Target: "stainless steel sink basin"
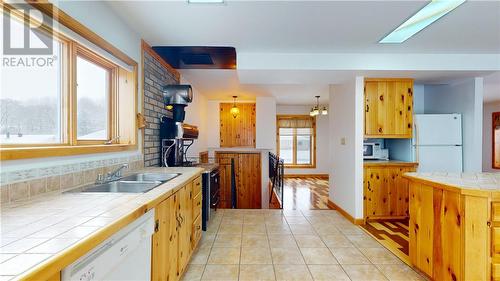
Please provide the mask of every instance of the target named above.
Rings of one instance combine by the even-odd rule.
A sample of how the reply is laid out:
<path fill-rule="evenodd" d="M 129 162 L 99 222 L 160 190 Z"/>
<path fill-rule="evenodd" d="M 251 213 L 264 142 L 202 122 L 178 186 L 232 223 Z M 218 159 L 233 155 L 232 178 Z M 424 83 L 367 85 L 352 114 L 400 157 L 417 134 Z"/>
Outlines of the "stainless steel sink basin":
<path fill-rule="evenodd" d="M 109 193 L 107 192 L 116 193 L 144 193 L 148 191 L 153 189 L 161 184 L 171 180 L 180 175 L 180 173 L 137 173 L 122 178 L 118 180 L 106 183 L 89 185 L 79 189 L 70 191 L 71 192 L 102 192 Z"/>
<path fill-rule="evenodd" d="M 148 181 L 157 181 L 166 182 L 173 179 L 181 174 L 177 173 L 136 173 L 138 174 L 133 174 L 125 177 L 120 180 L 125 181 L 135 181 L 139 182 Z"/>
<path fill-rule="evenodd" d="M 148 191 L 158 186 L 163 183 L 160 181 L 127 181 L 119 180 L 121 181 L 116 181 L 102 184 L 92 185 L 83 188 L 80 192 L 104 192 L 125 193 L 143 193 Z"/>

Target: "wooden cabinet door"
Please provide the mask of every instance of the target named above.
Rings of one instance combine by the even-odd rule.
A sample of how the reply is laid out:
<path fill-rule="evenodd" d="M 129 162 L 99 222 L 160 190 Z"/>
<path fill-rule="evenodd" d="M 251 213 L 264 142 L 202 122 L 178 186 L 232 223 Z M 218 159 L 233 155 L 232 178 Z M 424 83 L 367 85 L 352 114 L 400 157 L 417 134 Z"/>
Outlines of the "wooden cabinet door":
<path fill-rule="evenodd" d="M 370 137 L 401 138 L 411 138 L 413 129 L 413 81 L 410 79 L 383 79 L 379 80 L 366 80 L 365 85 L 365 136 Z"/>
<path fill-rule="evenodd" d="M 151 280 L 156 281 L 158 280 L 167 281 L 177 280 L 177 263 L 176 259 L 177 255 L 177 234 L 175 216 L 175 194 L 163 201 L 155 207 L 155 212 L 156 228 L 152 238 L 152 275 Z"/>
<path fill-rule="evenodd" d="M 192 190 L 192 184 L 190 183 L 182 188 L 177 192 L 179 201 L 178 208 L 177 208 L 179 215 L 180 224 L 178 233 L 179 237 L 179 262 L 178 260 L 179 268 L 180 275 L 184 270 L 188 262 L 188 259 L 190 255 L 191 246 L 191 233 L 192 225 L 191 210 L 192 206 L 191 202 L 190 193 Z"/>
<path fill-rule="evenodd" d="M 415 167 L 371 167 L 364 169 L 364 207 L 366 219 L 387 218 L 399 218 L 408 217 L 409 213 L 408 209 L 409 195 L 408 180 L 403 178 L 403 174 L 411 171 L 415 171 Z"/>
<path fill-rule="evenodd" d="M 256 129 L 255 125 L 256 123 L 256 111 L 255 104 L 251 103 L 238 103 L 237 106 L 240 111 L 239 115 L 235 118 L 230 112 L 233 105 L 232 103 L 220 103 L 220 147 L 255 147 Z"/>
<path fill-rule="evenodd" d="M 170 199 L 166 199 L 155 207 L 155 232 L 152 237 L 152 275 L 151 279 L 154 281 L 166 281 L 168 278 L 168 274 L 169 270 L 168 265 L 169 233 L 168 200 Z"/>
<path fill-rule="evenodd" d="M 219 164 L 220 182 L 219 181 L 220 191 L 220 199 L 219 208 L 231 208 L 231 159 L 235 160 L 234 161 L 235 174 L 236 178 L 238 177 L 237 173 L 238 165 L 238 154 L 230 153 L 216 153 L 216 160 Z"/>
<path fill-rule="evenodd" d="M 410 184 L 410 210 L 409 233 L 409 248 L 410 262 L 429 276 L 433 276 L 433 272 L 434 256 L 433 252 L 434 248 L 434 212 L 433 205 L 434 197 L 433 188 L 411 181 Z M 438 190 L 435 192 L 443 192 Z"/>
<path fill-rule="evenodd" d="M 169 236 L 168 243 L 169 241 L 168 267 L 169 267 L 168 271 L 169 281 L 178 280 L 180 275 L 179 266 L 179 226 L 180 226 L 178 218 L 179 196 L 179 192 L 175 192 L 170 198 L 168 210 L 169 210 L 168 215 L 170 223 L 169 224 Z"/>
<path fill-rule="evenodd" d="M 365 83 L 365 135 L 376 135 L 380 134 L 379 130 L 378 121 L 378 109 L 377 105 L 378 95 L 378 87 L 379 83 L 375 81 L 369 81 Z"/>
<path fill-rule="evenodd" d="M 260 153 L 243 153 L 238 155 L 238 173 L 236 191 L 237 189 L 237 208 L 244 209 L 261 208 L 261 162 Z"/>
<path fill-rule="evenodd" d="M 375 168 L 366 168 L 364 172 L 365 176 L 364 197 L 366 209 L 365 210 L 365 217 L 368 218 L 384 216 L 388 213 L 388 207 L 387 188 L 385 182 L 385 169 L 380 167 Z"/>

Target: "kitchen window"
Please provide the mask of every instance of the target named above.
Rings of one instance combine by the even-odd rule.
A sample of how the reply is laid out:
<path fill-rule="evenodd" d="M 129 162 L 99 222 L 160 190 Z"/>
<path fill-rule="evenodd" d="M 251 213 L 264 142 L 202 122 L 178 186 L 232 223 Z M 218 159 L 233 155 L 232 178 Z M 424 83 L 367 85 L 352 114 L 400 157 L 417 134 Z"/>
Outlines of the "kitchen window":
<path fill-rule="evenodd" d="M 76 67 L 76 86 L 77 100 L 76 104 L 77 110 L 77 140 L 108 140 L 111 138 L 110 133 L 110 128 L 111 112 L 110 108 L 111 102 L 111 84 L 112 70 L 111 66 L 106 66 L 102 63 L 96 63 L 89 57 L 78 55 Z"/>
<path fill-rule="evenodd" d="M 63 110 L 63 92 L 60 78 L 63 72 L 63 60 L 58 60 L 49 66 L 41 67 L 35 67 L 17 62 L 15 67 L 7 67 L 1 72 L 0 121 L 0 144 L 5 145 L 55 144 L 63 143 L 63 135 L 61 131 Z M 52 41 L 54 55 L 62 58 L 67 46 L 65 42 L 56 38 L 44 38 Z M 18 21 L 12 21 L 11 28 L 14 32 L 11 38 L 12 44 L 23 39 L 23 24 Z"/>
<path fill-rule="evenodd" d="M 315 138 L 316 132 L 316 127 L 315 118 L 307 115 L 279 115 L 277 118 L 277 129 L 278 133 L 277 140 L 277 146 L 278 156 L 284 160 L 285 167 L 292 168 L 315 168 L 315 150 L 316 142 Z"/>
<path fill-rule="evenodd" d="M 28 21 L 40 24 L 43 32 L 29 35 L 33 37 L 47 36 L 53 43 L 52 54 L 43 57 L 53 59 L 52 63 L 44 66 L 22 65 L 4 68 L 1 74 L 0 118 L 0 154 L 2 160 L 97 153 L 129 150 L 136 149 L 137 129 L 136 125 L 137 91 L 137 63 L 101 39 L 89 44 L 86 40 L 96 40 L 90 30 L 81 28 L 81 24 L 70 18 L 64 20 L 70 23 L 69 30 L 84 32 L 80 36 L 85 40 L 77 41 L 71 38 L 79 38 L 71 34 L 62 34 L 28 16 L 26 23 L 22 10 L 13 9 L 9 4 L 4 4 L 3 16 L 11 21 L 11 46 L 22 46 L 23 31 Z M 43 13 L 47 3 L 39 8 Z M 19 60 L 21 56 L 11 56 Z M 45 12 L 53 10 L 48 8 Z"/>

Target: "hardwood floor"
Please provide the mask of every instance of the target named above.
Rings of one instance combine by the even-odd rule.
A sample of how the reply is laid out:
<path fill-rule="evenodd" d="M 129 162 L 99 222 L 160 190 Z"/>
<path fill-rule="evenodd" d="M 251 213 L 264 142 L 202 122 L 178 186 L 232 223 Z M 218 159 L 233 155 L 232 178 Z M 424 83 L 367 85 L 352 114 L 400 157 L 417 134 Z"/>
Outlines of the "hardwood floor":
<path fill-rule="evenodd" d="M 284 183 L 284 210 L 313 210 L 330 209 L 327 204 L 328 202 L 328 196 L 329 184 L 328 179 L 311 177 L 312 178 L 285 178 Z"/>
<path fill-rule="evenodd" d="M 405 262 L 409 263 L 409 223 L 408 218 L 404 220 L 376 221 L 368 222 L 362 226 L 363 228 L 383 245 Z"/>

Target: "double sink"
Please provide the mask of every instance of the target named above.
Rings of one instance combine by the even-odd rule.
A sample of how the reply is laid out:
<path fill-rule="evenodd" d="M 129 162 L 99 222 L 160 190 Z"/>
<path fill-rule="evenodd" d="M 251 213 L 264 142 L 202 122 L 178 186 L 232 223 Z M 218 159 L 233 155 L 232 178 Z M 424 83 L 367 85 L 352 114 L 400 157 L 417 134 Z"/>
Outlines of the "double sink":
<path fill-rule="evenodd" d="M 104 183 L 98 183 L 85 186 L 80 189 L 75 190 L 72 192 L 94 192 L 117 193 L 144 193 L 153 189 L 160 185 L 173 179 L 180 175 L 180 173 L 136 173 L 116 180 Z"/>

